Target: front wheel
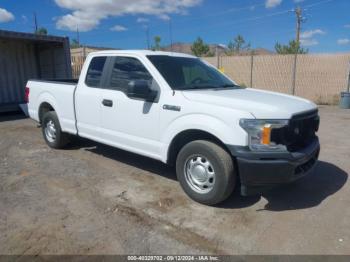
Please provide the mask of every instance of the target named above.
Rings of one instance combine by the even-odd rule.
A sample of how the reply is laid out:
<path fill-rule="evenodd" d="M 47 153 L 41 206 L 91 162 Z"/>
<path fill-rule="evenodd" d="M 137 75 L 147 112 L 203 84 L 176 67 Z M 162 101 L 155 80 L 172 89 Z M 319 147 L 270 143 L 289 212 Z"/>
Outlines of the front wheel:
<path fill-rule="evenodd" d="M 51 148 L 60 149 L 64 148 L 68 143 L 69 141 L 69 135 L 66 133 L 62 132 L 61 128 L 56 112 L 52 111 L 48 111 L 50 112 L 45 113 L 43 117 L 41 125 L 42 125 L 42 131 L 44 138 L 46 142 Z"/>
<path fill-rule="evenodd" d="M 189 197 L 200 203 L 208 205 L 214 205 L 227 199 L 232 192 L 235 186 L 236 176 L 232 159 L 228 152 L 218 145 L 209 141 L 199 140 L 188 143 L 181 149 L 178 155 L 176 163 L 176 170 L 178 179 L 183 189 Z"/>

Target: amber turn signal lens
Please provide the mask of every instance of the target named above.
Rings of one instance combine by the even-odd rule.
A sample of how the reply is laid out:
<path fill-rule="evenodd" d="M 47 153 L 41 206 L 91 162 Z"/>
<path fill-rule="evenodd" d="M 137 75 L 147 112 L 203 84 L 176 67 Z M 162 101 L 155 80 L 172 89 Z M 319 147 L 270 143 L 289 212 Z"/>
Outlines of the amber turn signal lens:
<path fill-rule="evenodd" d="M 269 145 L 271 141 L 270 142 L 271 132 L 271 125 L 265 125 L 263 128 L 262 132 L 261 143 L 261 144 L 268 145 Z"/>

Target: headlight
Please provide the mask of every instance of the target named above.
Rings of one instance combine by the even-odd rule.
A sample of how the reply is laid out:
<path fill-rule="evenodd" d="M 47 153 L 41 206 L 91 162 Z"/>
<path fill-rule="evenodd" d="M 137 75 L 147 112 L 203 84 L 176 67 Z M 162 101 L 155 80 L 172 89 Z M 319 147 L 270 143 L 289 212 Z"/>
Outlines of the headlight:
<path fill-rule="evenodd" d="M 288 120 L 268 120 L 246 119 L 240 119 L 240 126 L 248 133 L 249 141 L 249 146 L 251 150 L 258 151 L 286 151 L 287 149 L 285 145 L 277 144 L 271 140 L 272 129 L 282 128 L 288 125 Z"/>

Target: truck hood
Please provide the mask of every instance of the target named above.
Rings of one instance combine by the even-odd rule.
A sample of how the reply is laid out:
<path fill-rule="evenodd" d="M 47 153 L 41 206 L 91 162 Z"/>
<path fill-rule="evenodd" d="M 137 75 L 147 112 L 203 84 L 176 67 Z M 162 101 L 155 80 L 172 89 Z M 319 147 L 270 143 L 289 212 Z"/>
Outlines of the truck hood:
<path fill-rule="evenodd" d="M 188 99 L 195 102 L 205 103 L 225 107 L 229 107 L 233 109 L 246 111 L 250 113 L 255 117 L 259 119 L 289 119 L 295 114 L 312 110 L 318 108 L 315 104 L 305 99 L 289 95 L 273 92 L 249 88 L 244 89 L 238 89 L 216 90 L 212 89 L 200 90 L 190 90 L 182 91 L 183 95 Z"/>

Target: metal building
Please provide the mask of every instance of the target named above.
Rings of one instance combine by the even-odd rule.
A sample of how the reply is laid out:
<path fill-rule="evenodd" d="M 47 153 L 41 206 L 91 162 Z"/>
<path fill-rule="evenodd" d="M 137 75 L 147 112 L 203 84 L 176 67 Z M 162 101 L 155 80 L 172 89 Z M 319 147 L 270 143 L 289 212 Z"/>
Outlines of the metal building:
<path fill-rule="evenodd" d="M 57 78 L 66 79 L 72 77 L 71 60 L 70 56 L 69 39 L 65 37 L 49 36 L 0 30 L 0 112 L 12 110 L 19 107 L 17 106 L 24 102 L 24 94 L 26 82 L 30 79 L 53 79 Z"/>

